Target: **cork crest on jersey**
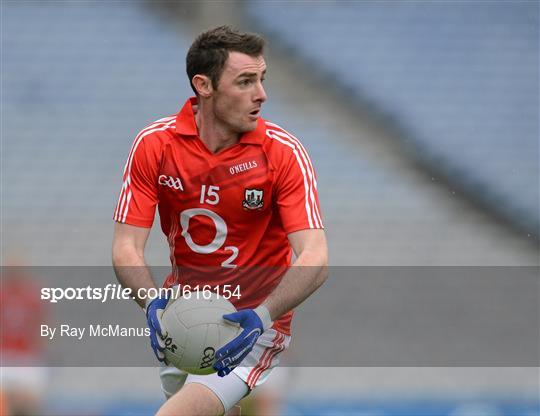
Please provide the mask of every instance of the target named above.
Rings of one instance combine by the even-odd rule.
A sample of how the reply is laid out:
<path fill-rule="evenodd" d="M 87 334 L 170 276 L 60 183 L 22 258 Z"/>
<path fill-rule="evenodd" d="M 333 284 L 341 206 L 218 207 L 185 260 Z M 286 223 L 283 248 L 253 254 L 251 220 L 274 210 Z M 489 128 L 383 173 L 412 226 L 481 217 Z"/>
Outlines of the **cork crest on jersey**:
<path fill-rule="evenodd" d="M 260 189 L 245 189 L 245 196 L 243 202 L 242 200 L 242 205 L 245 209 L 250 210 L 259 210 L 263 208 L 264 204 L 264 190 Z"/>

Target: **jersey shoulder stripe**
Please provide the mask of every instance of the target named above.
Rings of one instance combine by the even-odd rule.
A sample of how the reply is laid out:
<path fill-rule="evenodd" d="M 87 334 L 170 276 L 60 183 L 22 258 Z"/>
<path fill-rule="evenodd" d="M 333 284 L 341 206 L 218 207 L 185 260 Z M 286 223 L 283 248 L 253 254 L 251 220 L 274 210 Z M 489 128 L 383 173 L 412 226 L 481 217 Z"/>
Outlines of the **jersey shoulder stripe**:
<path fill-rule="evenodd" d="M 156 132 L 171 129 L 175 127 L 176 118 L 174 116 L 161 119 L 145 128 L 137 135 L 132 146 L 128 159 L 124 168 L 124 179 L 121 192 L 114 215 L 114 220 L 120 222 L 125 222 L 129 211 L 129 207 L 132 196 L 131 181 L 131 169 L 134 157 L 138 147 L 144 138 Z"/>
<path fill-rule="evenodd" d="M 316 194 L 317 185 L 315 173 L 310 159 L 305 149 L 298 139 L 274 123 L 266 122 L 267 129 L 266 134 L 268 137 L 290 148 L 294 155 L 302 173 L 304 181 L 305 195 L 305 205 L 307 218 L 310 228 L 321 228 L 323 227 L 321 214 L 317 203 Z"/>
<path fill-rule="evenodd" d="M 266 122 L 267 127 L 272 129 L 278 134 L 283 137 L 286 137 L 293 141 L 300 150 L 303 156 L 306 160 L 309 165 L 313 177 L 315 188 L 317 188 L 317 184 L 312 163 L 306 150 L 301 141 L 289 132 L 280 126 L 274 123 Z"/>
<path fill-rule="evenodd" d="M 160 127 L 175 120 L 175 116 L 167 116 L 169 117 L 162 118 L 150 124 L 145 127 L 137 134 L 130 150 L 126 164 L 124 168 L 124 175 L 127 169 L 128 164 L 131 159 L 135 149 L 136 149 L 140 137 L 150 130 Z"/>

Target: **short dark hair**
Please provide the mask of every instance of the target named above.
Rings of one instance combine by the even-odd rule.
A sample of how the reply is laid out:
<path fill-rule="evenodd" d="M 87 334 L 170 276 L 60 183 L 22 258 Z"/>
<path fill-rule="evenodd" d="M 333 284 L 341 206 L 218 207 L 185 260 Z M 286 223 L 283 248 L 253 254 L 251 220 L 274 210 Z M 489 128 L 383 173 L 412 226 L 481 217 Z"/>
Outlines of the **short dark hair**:
<path fill-rule="evenodd" d="M 193 91 L 197 93 L 192 81 L 193 77 L 198 74 L 202 74 L 208 76 L 211 80 L 213 88 L 217 88 L 217 86 L 230 51 L 240 52 L 254 57 L 262 55 L 266 41 L 261 35 L 254 33 L 241 32 L 225 25 L 207 31 L 199 35 L 192 44 L 186 56 L 186 71 Z"/>

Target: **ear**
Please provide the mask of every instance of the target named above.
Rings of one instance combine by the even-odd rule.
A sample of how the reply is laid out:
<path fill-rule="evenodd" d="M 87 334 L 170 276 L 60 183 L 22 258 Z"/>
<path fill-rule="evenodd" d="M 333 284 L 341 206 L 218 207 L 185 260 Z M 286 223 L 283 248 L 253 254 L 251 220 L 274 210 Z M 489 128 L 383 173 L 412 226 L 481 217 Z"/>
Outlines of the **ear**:
<path fill-rule="evenodd" d="M 193 77 L 192 82 L 198 94 L 202 97 L 208 98 L 212 94 L 213 90 L 212 83 L 208 76 L 200 74 L 198 74 Z"/>

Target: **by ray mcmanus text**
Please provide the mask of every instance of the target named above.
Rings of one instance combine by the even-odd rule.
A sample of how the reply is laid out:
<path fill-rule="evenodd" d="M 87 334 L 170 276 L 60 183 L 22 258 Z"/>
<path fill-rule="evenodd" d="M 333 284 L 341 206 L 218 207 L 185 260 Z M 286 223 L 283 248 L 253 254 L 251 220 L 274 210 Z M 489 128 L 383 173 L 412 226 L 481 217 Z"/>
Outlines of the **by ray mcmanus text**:
<path fill-rule="evenodd" d="M 53 326 L 42 324 L 40 327 L 40 333 L 41 337 L 45 337 L 52 341 L 55 337 L 70 338 L 81 340 L 87 337 L 150 337 L 150 330 L 146 327 L 123 327 L 117 324 L 91 324 L 86 327 L 81 327 L 64 324 Z"/>

